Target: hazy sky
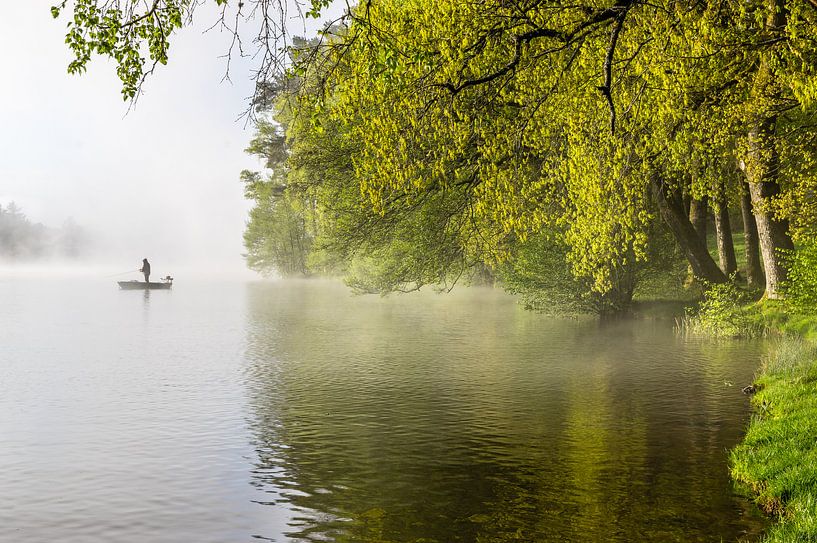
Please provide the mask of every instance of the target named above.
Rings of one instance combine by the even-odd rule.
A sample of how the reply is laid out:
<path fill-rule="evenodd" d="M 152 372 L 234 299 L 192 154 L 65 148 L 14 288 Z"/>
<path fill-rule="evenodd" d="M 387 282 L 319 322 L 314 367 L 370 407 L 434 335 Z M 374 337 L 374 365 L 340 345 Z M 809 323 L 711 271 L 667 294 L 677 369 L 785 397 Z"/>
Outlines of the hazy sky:
<path fill-rule="evenodd" d="M 15 200 L 32 220 L 56 227 L 69 217 L 94 232 L 103 232 L 110 245 L 108 263 L 127 270 L 149 256 L 158 275 L 173 271 L 175 267 L 215 267 L 224 272 L 243 271 L 242 233 L 250 204 L 244 200 L 238 173 L 244 168 L 259 169 L 259 163 L 244 153 L 253 129 L 236 120 L 244 110 L 253 87 L 248 77 L 251 61 L 233 60 L 232 83 L 220 82 L 224 73 L 228 34 L 201 31 L 214 20 L 204 9 L 197 14 L 197 26 L 178 33 L 170 50 L 170 62 L 148 80 L 144 93 L 130 113 L 120 94 L 120 86 L 111 63 L 97 58 L 83 76 L 68 76 L 65 69 L 71 57 L 64 43 L 65 19 L 51 19 L 49 0 L 8 1 L 0 25 L 0 204 Z"/>

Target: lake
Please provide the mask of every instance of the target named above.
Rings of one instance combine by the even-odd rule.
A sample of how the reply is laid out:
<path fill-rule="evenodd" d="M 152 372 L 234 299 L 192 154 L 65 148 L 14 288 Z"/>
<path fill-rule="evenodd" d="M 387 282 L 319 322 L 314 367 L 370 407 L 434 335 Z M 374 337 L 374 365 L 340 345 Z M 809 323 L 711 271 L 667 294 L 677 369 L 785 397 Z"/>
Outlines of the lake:
<path fill-rule="evenodd" d="M 353 296 L 340 284 L 327 281 L 265 282 L 190 282 L 178 277 L 172 291 L 118 291 L 114 280 L 0 279 L 0 542 L 190 542 L 237 543 L 257 541 L 439 542 L 572 541 L 756 541 L 766 521 L 733 487 L 728 474 L 728 450 L 740 440 L 751 412 L 741 387 L 749 383 L 767 346 L 763 342 L 694 340 L 675 335 L 671 318 L 612 321 L 555 319 L 522 310 L 511 297 L 491 289 L 464 289 L 445 295 L 425 293 L 387 297 Z"/>

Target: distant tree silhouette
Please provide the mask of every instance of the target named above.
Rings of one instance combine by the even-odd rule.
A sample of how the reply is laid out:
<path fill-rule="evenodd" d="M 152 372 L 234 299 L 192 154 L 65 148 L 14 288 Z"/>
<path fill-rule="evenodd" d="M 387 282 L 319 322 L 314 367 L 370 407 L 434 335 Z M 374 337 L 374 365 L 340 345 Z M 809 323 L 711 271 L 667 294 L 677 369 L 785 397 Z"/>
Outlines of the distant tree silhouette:
<path fill-rule="evenodd" d="M 55 256 L 73 258 L 77 258 L 83 255 L 87 248 L 88 242 L 88 237 L 82 228 L 72 219 L 67 219 L 61 228 L 50 228 L 40 223 L 35 223 L 28 219 L 21 208 L 13 201 L 4 207 L 0 204 L 0 260 L 9 261 L 15 261 L 34 260 L 42 258 Z"/>

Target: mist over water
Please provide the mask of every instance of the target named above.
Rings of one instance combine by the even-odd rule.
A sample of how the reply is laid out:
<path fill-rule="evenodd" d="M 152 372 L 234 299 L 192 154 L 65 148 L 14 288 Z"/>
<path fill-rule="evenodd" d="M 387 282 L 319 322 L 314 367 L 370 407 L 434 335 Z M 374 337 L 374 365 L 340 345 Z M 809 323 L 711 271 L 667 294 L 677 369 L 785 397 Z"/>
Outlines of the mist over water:
<path fill-rule="evenodd" d="M 146 229 L 140 234 L 131 231 L 126 234 L 118 231 L 116 226 L 103 229 L 88 228 L 72 220 L 68 227 L 57 228 L 39 222 L 33 217 L 21 214 L 22 218 L 12 225 L 10 220 L 0 221 L 0 275 L 32 275 L 45 276 L 74 275 L 102 276 L 130 270 L 135 273 L 141 266 L 142 258 L 157 262 L 162 270 L 153 269 L 154 278 L 176 273 L 187 276 L 250 279 L 257 276 L 246 269 L 241 243 L 241 232 L 229 231 L 229 236 L 212 237 L 204 226 L 191 223 L 187 231 L 171 230 L 163 234 Z M 72 228 L 76 233 L 71 239 L 66 236 L 66 228 Z"/>
<path fill-rule="evenodd" d="M 157 265 L 156 273 L 252 277 L 244 272 L 242 235 L 250 206 L 243 196 L 240 171 L 262 169 L 259 161 L 243 152 L 252 137 L 252 125 L 242 115 L 255 88 L 250 76 L 256 62 L 250 55 L 231 58 L 229 80 L 225 79 L 231 34 L 209 29 L 219 18 L 218 6 L 206 4 L 196 10 L 196 24 L 175 35 L 170 60 L 149 78 L 137 103 L 123 102 L 114 64 L 98 58 L 80 78 L 65 73 L 71 56 L 65 42 L 65 19 L 53 20 L 48 2 L 11 2 L 0 20 L 0 48 L 8 52 L 2 59 L 4 71 L 14 75 L 14 82 L 0 88 L 0 143 L 5 153 L 0 161 L 0 206 L 15 201 L 33 221 L 57 228 L 70 218 L 86 231 L 92 242 L 80 265 L 66 263 L 65 269 L 86 266 L 104 268 L 112 273 L 134 267 L 145 257 Z M 321 21 L 300 19 L 292 9 L 291 31 L 296 34 L 314 34 Z M 0 267 L 10 264 L 0 257 Z"/>
<path fill-rule="evenodd" d="M 249 203 L 244 200 L 238 172 L 261 167 L 242 152 L 252 134 L 238 118 L 253 88 L 245 77 L 250 59 L 234 59 L 232 83 L 221 84 L 228 35 L 200 33 L 213 22 L 206 12 L 174 41 L 170 64 L 150 78 L 144 95 L 129 114 L 111 65 L 98 61 L 82 79 L 65 76 L 64 26 L 51 20 L 48 3 L 14 2 L 0 21 L 0 48 L 22 52 L 4 57 L 6 73 L 15 74 L 17 84 L 0 87 L 0 145 L 6 151 L 0 166 L 0 204 L 15 200 L 32 220 L 55 228 L 71 217 L 88 236 L 87 250 L 72 259 L 54 252 L 36 258 L 0 259 L 0 543 L 31 541 L 150 543 L 284 541 L 714 541 L 756 537 L 766 521 L 733 489 L 727 472 L 727 450 L 739 440 L 751 411 L 738 386 L 748 383 L 764 349 L 763 342 L 705 343 L 675 337 L 669 321 L 563 321 L 525 312 L 501 291 L 474 289 L 443 295 L 356 297 L 333 281 L 261 281 L 244 265 L 242 238 Z M 151 280 L 174 276 L 172 291 L 120 291 L 115 282 L 144 279 L 138 270 L 144 257 L 152 264 Z"/>
<path fill-rule="evenodd" d="M 247 269 L 242 252 L 238 252 L 233 240 L 209 240 L 205 243 L 195 234 L 181 235 L 129 237 L 115 235 L 113 231 L 94 232 L 73 222 L 69 223 L 69 233 L 77 232 L 70 238 L 65 234 L 66 228 L 58 229 L 36 222 L 24 215 L 12 222 L 5 213 L 0 219 L 0 277 L 83 277 L 88 279 L 115 278 L 126 280 L 143 277 L 139 271 L 142 258 L 146 258 L 153 263 L 152 278 L 157 279 L 170 275 L 190 279 L 219 279 L 248 280 L 257 278 L 256 274 Z"/>
<path fill-rule="evenodd" d="M 94 63 L 82 78 L 65 74 L 71 56 L 64 42 L 65 22 L 52 19 L 47 2 L 12 3 L 0 24 L 0 46 L 6 51 L 18 51 L 20 42 L 28 44 L 24 50 L 4 57 L 4 68 L 15 75 L 15 82 L 0 89 L 0 141 L 5 153 L 0 165 L 0 203 L 16 202 L 33 221 L 56 227 L 71 217 L 93 239 L 92 250 L 81 263 L 118 271 L 135 268 L 144 256 L 156 261 L 158 274 L 206 270 L 210 275 L 243 272 L 242 233 L 250 204 L 244 200 L 239 175 L 242 168 L 258 169 L 258 162 L 243 152 L 251 137 L 251 129 L 239 118 L 252 91 L 248 59 L 233 58 L 233 83 L 221 83 L 227 65 L 221 57 L 229 46 L 228 36 L 215 32 L 201 34 L 211 23 L 216 11 L 206 8 L 201 11 L 199 25 L 178 34 L 169 66 L 157 71 L 145 86 L 145 93 L 133 107 L 122 100 L 114 66 L 104 60 Z"/>
<path fill-rule="evenodd" d="M 762 342 L 701 343 L 676 337 L 668 320 L 623 321 L 610 324 L 552 319 L 524 311 L 499 290 L 467 289 L 447 295 L 356 296 L 332 281 L 242 281 L 179 280 L 171 291 L 119 291 L 112 279 L 93 279 L 82 273 L 65 278 L 0 275 L 0 437 L 0 542 L 36 541 L 150 543 L 284 541 L 616 541 L 733 541 L 740 537 L 755 538 L 765 522 L 748 502 L 735 493 L 727 471 L 727 450 L 739 440 L 751 411 L 739 385 L 749 382 L 764 348 Z"/>
<path fill-rule="evenodd" d="M 54 258 L 36 262 L 10 263 L 0 262 L 0 281 L 27 279 L 75 280 L 109 285 L 116 289 L 116 281 L 144 280 L 144 276 L 138 270 L 143 256 L 138 255 L 134 258 L 109 261 L 98 260 L 77 261 Z M 240 258 L 235 261 L 201 260 L 173 260 L 163 261 L 149 257 L 152 266 L 151 281 L 157 281 L 168 275 L 172 276 L 177 287 L 188 282 L 204 283 L 209 282 L 233 282 L 242 283 L 259 279 L 257 274 L 246 268 Z"/>

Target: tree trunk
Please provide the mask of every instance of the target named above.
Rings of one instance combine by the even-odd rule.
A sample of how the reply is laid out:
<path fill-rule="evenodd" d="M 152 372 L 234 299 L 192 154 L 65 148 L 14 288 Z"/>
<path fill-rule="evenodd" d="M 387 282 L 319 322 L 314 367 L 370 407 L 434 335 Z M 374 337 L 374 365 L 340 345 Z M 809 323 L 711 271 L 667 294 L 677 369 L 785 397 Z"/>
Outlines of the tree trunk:
<path fill-rule="evenodd" d="M 776 219 L 773 212 L 769 207 L 770 200 L 780 194 L 780 187 L 778 181 L 779 158 L 774 139 L 774 132 L 777 118 L 773 117 L 761 123 L 759 127 L 749 135 L 751 160 L 747 169 L 752 207 L 757 227 L 760 249 L 764 265 L 766 280 L 765 296 L 770 299 L 782 298 L 782 286 L 786 279 L 786 269 L 783 262 L 784 255 L 780 251 L 793 250 L 793 244 L 788 232 L 788 221 Z"/>
<path fill-rule="evenodd" d="M 707 202 L 706 197 L 699 199 L 692 198 L 689 207 L 689 218 L 695 231 L 705 244 L 707 243 Z"/>
<path fill-rule="evenodd" d="M 784 220 L 777 220 L 769 206 L 770 200 L 780 193 L 778 176 L 780 164 L 775 138 L 777 115 L 772 111 L 777 94 L 775 76 L 766 53 L 761 58 L 760 65 L 756 74 L 752 95 L 763 103 L 772 100 L 766 115 L 749 133 L 749 154 L 746 168 L 753 211 L 757 227 L 761 253 L 764 265 L 766 280 L 765 296 L 770 299 L 782 298 L 782 286 L 786 279 L 786 272 L 781 251 L 793 249 L 793 244 L 788 232 L 788 222 Z M 768 0 L 767 8 L 766 29 L 771 35 L 783 35 L 787 24 L 787 13 L 785 9 L 785 0 Z"/>
<path fill-rule="evenodd" d="M 720 181 L 717 192 L 718 196 L 715 205 L 714 214 L 717 245 L 721 270 L 729 277 L 737 272 L 737 266 L 730 221 L 727 196 L 724 182 Z"/>
<path fill-rule="evenodd" d="M 705 197 L 699 200 L 687 195 L 684 199 L 684 207 L 687 212 L 690 221 L 695 231 L 702 241 L 708 251 L 707 234 L 707 203 Z M 690 264 L 687 273 L 687 278 L 684 285 L 688 288 L 695 284 L 696 277 L 700 277 Z"/>
<path fill-rule="evenodd" d="M 655 174 L 651 181 L 652 192 L 662 217 L 682 249 L 696 277 L 712 283 L 722 283 L 727 281 L 726 277 L 711 257 L 704 241 L 697 233 L 685 210 L 682 196 L 667 190 L 667 186 Z"/>
<path fill-rule="evenodd" d="M 745 249 L 746 269 L 747 285 L 751 288 L 759 288 L 766 282 L 763 273 L 759 256 L 759 250 L 758 231 L 754 216 L 752 212 L 751 199 L 748 189 L 745 183 L 741 182 L 741 209 L 743 226 Z"/>

